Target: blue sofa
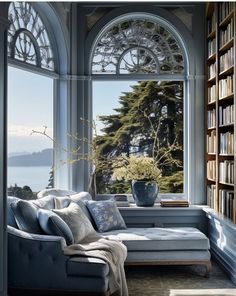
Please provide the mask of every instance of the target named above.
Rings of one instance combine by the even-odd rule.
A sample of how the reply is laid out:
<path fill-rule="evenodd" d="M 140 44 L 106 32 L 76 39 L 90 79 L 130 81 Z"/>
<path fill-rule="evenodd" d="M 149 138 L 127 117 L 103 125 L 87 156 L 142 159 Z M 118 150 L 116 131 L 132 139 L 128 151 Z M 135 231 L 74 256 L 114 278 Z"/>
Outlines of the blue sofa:
<path fill-rule="evenodd" d="M 105 296 L 110 295 L 109 288 L 109 267 L 105 261 L 95 258 L 88 258 L 76 256 L 65 256 L 63 253 L 63 247 L 67 245 L 64 237 L 41 234 L 29 233 L 18 229 L 10 204 L 17 201 L 17 197 L 8 197 L 8 274 L 10 295 L 21 291 L 20 295 L 26 295 L 28 291 L 36 296 L 36 291 L 41 293 L 46 292 L 46 294 L 64 292 L 76 293 L 76 295 L 101 295 Z M 211 265 L 210 261 L 209 242 L 207 237 L 197 229 L 189 227 L 185 228 L 129 228 L 122 230 L 115 230 L 100 234 L 102 235 L 121 240 L 127 246 L 128 254 L 125 264 L 134 264 L 138 265 L 149 264 L 185 264 L 202 264 L 206 266 L 206 271 L 209 272 Z M 48 196 L 29 202 L 34 204 L 39 208 L 51 209 L 55 207 L 58 200 L 63 207 L 67 207 L 71 201 L 79 203 L 92 198 L 88 193 L 82 193 L 82 195 L 72 195 L 65 197 Z"/>

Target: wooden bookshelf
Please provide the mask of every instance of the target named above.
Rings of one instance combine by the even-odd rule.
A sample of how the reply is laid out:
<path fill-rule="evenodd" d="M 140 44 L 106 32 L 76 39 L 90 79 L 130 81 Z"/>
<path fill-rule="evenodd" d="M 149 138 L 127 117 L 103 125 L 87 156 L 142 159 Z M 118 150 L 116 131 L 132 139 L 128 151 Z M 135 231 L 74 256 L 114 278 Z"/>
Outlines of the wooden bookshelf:
<path fill-rule="evenodd" d="M 235 167 L 236 157 L 236 142 L 234 133 L 236 133 L 235 114 L 235 101 L 236 103 L 234 70 L 235 62 L 235 45 L 236 39 L 235 35 L 236 29 L 236 6 L 235 2 L 209 2 L 206 6 L 206 105 L 206 166 L 207 188 L 207 201 L 209 206 L 227 217 L 236 224 L 236 171 Z"/>

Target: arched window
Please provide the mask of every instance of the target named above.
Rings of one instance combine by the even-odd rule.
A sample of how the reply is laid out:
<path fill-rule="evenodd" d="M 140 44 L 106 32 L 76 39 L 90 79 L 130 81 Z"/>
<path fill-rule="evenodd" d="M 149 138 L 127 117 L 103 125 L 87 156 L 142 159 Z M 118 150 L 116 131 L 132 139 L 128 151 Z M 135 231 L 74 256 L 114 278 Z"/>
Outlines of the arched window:
<path fill-rule="evenodd" d="M 45 69 L 52 71 L 55 71 L 55 66 L 53 53 L 47 30 L 38 12 L 34 9 L 30 3 L 26 2 L 12 2 L 9 7 L 9 16 L 10 26 L 8 32 L 8 56 L 13 59 L 14 59 Z"/>
<path fill-rule="evenodd" d="M 187 59 L 184 44 L 181 37 L 170 23 L 150 13 L 142 13 L 128 13 L 114 19 L 100 30 L 93 43 L 90 58 L 90 70 L 93 81 L 93 118 L 97 124 L 97 134 L 96 138 L 101 159 L 113 159 L 122 155 L 128 157 L 132 155 L 140 156 L 144 155 L 155 158 L 155 162 L 161 172 L 161 178 L 159 178 L 160 192 L 184 195 L 185 189 L 184 164 L 184 96 L 186 87 Z M 97 172 L 97 185 L 98 193 L 104 194 L 125 193 L 131 193 L 130 183 L 126 181 L 128 177 L 121 181 L 121 177 L 114 180 L 117 175 L 114 171 L 114 165 L 109 164 L 107 168 Z"/>
<path fill-rule="evenodd" d="M 54 133 L 54 83 L 56 75 L 55 71 L 56 67 L 56 60 L 52 44 L 51 36 L 40 11 L 34 3 L 24 2 L 11 2 L 9 6 L 8 15 L 10 24 L 8 32 L 8 58 L 9 63 L 8 72 L 8 188 L 9 194 L 22 198 L 29 199 L 35 198 L 37 192 L 49 186 L 53 186 L 53 142 L 42 137 L 32 134 L 33 130 L 43 131 L 45 125 L 47 128 L 47 132 L 52 138 Z"/>
<path fill-rule="evenodd" d="M 175 35 L 159 21 L 149 15 L 136 15 L 132 16 L 128 15 L 113 23 L 101 33 L 97 40 L 93 54 L 92 63 L 92 74 L 148 74 L 152 73 L 157 74 L 169 74 L 184 73 L 184 59 L 182 49 Z"/>

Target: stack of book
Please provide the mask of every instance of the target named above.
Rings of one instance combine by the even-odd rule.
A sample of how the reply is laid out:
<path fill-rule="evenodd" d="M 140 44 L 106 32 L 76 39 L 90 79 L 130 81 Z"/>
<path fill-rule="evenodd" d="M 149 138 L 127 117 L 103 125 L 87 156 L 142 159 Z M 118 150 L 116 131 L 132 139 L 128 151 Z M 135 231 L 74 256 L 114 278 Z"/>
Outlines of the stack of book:
<path fill-rule="evenodd" d="M 128 207 L 130 206 L 127 195 L 121 194 L 120 195 L 118 194 L 114 196 L 114 198 L 116 202 L 117 207 Z"/>
<path fill-rule="evenodd" d="M 161 198 L 160 205 L 163 207 L 187 207 L 189 206 L 189 202 L 186 199 L 182 198 L 163 198 L 162 200 Z"/>

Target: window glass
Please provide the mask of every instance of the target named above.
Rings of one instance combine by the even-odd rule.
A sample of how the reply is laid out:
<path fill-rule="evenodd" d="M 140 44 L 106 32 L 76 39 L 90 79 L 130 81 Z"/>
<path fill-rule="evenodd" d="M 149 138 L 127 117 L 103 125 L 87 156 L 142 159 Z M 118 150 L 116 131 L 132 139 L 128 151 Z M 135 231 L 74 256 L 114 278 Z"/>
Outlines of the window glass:
<path fill-rule="evenodd" d="M 53 175 L 52 171 L 53 159 L 53 148 L 52 141 L 40 135 L 32 134 L 32 130 L 44 131 L 44 126 L 47 126 L 47 133 L 52 136 L 53 134 L 53 79 L 40 75 L 14 68 L 9 66 L 8 69 L 8 188 L 9 194 L 27 199 L 34 198 L 37 192 L 47 187 L 53 186 Z"/>
<path fill-rule="evenodd" d="M 154 161 L 154 168 L 159 170 L 158 181 L 161 193 L 183 193 L 183 119 L 183 81 L 115 81 L 103 82 L 99 82 L 93 82 L 93 117 L 96 124 L 96 132 L 94 132 L 94 137 L 98 158 L 98 162 L 96 174 L 97 193 L 130 193 L 131 189 L 129 177 L 122 175 L 122 171 L 117 172 L 117 168 L 125 163 L 119 160 L 131 162 L 133 156 L 140 157 L 151 157 Z"/>

